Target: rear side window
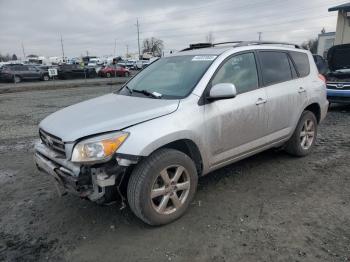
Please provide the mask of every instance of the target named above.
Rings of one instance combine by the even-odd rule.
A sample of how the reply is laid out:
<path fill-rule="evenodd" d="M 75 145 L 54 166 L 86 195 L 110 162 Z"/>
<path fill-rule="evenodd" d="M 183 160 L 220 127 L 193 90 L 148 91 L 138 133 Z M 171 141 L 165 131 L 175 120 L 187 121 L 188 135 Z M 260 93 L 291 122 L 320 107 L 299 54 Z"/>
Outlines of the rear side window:
<path fill-rule="evenodd" d="M 263 82 L 265 86 L 291 80 L 292 78 L 292 74 L 287 54 L 283 52 L 273 51 L 260 51 L 259 54 L 261 66 L 261 70 L 263 78 Z"/>
<path fill-rule="evenodd" d="M 310 74 L 310 66 L 308 56 L 307 54 L 299 52 L 290 52 L 290 54 L 293 60 L 300 77 L 304 77 Z"/>

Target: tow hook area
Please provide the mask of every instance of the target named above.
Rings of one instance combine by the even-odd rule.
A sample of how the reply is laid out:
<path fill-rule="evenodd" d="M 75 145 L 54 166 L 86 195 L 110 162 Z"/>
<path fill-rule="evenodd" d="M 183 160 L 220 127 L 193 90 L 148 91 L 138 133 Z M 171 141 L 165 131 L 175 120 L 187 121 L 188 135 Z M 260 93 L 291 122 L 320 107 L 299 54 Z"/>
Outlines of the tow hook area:
<path fill-rule="evenodd" d="M 105 188 L 108 186 L 113 186 L 115 185 L 116 177 L 115 175 L 108 175 L 104 173 L 101 173 L 97 174 L 93 174 L 91 175 L 93 188 L 93 192 L 87 197 L 92 201 L 96 201 L 101 198 L 105 195 Z"/>

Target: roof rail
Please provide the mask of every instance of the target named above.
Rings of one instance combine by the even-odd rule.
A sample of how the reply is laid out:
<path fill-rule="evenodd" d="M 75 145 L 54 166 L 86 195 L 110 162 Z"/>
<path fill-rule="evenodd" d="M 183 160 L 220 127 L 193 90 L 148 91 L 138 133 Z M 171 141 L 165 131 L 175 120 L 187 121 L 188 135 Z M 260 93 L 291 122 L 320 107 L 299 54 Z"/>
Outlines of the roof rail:
<path fill-rule="evenodd" d="M 236 47 L 242 46 L 257 45 L 285 45 L 292 46 L 298 49 L 302 49 L 301 48 L 299 45 L 292 43 L 285 42 L 271 41 L 242 41 L 242 42 L 235 46 Z"/>
<path fill-rule="evenodd" d="M 230 44 L 234 44 L 233 48 L 234 47 L 237 47 L 253 45 L 285 45 L 292 46 L 298 49 L 302 49 L 301 48 L 299 45 L 292 43 L 283 42 L 269 41 L 226 41 L 228 42 L 213 43 L 215 44 L 209 43 L 202 43 L 190 44 L 190 46 L 180 51 L 186 51 L 196 49 L 207 48 L 216 46 L 221 45 Z"/>

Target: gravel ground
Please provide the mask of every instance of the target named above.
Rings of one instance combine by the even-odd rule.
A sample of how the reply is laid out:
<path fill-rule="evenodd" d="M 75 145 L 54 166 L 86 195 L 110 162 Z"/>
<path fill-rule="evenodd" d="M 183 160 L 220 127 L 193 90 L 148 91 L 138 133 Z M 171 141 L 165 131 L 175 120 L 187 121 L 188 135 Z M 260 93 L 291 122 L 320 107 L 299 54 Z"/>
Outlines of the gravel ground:
<path fill-rule="evenodd" d="M 200 179 L 197 195 L 186 215 L 170 225 L 155 228 L 147 226 L 134 217 L 128 207 L 122 210 L 116 205 L 102 207 L 70 195 L 58 199 L 51 179 L 37 171 L 33 164 L 32 153 L 33 142 L 37 137 L 37 123 L 47 115 L 68 105 L 109 92 L 111 86 L 99 86 L 62 90 L 27 92 L 0 95 L 0 261 L 228 261 L 350 261 L 350 107 L 341 106 L 333 107 L 319 129 L 318 142 L 312 154 L 304 158 L 294 158 L 282 152 L 270 150 L 219 170 Z"/>

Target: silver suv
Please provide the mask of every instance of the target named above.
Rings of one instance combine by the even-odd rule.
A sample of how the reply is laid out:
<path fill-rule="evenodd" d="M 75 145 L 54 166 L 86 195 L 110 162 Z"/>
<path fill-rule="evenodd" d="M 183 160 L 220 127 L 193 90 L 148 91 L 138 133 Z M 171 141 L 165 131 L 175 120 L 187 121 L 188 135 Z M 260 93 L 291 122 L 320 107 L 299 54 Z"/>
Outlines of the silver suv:
<path fill-rule="evenodd" d="M 326 115 L 328 105 L 324 78 L 319 75 L 311 53 L 291 44 L 267 42 L 228 42 L 217 44 L 196 44 L 178 53 L 157 60 L 130 80 L 118 91 L 65 108 L 48 116 L 40 123 L 39 130 L 41 141 L 35 145 L 35 161 L 39 169 L 55 178 L 60 193 L 73 192 L 79 196 L 100 203 L 110 202 L 117 199 L 126 200 L 134 214 L 150 225 L 159 225 L 169 223 L 184 214 L 195 194 L 198 178 L 224 166 L 270 148 L 282 147 L 289 153 L 296 156 L 306 156 L 315 144 L 318 125 Z"/>

